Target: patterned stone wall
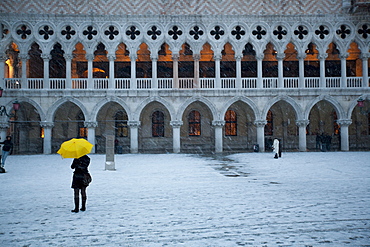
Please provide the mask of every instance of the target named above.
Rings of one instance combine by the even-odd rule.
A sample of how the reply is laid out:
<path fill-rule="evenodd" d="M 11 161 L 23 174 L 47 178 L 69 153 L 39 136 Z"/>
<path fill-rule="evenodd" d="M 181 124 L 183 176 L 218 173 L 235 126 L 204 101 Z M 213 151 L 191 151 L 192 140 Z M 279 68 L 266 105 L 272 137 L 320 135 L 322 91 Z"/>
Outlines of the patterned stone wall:
<path fill-rule="evenodd" d="M 219 15 L 294 15 L 301 14 L 299 15 L 332 14 L 337 14 L 342 12 L 342 0 L 127 0 L 32 0 L 0 0 L 0 13 L 19 13 L 42 14 L 91 14 L 114 15 L 122 15 L 126 14 L 141 15 Z"/>

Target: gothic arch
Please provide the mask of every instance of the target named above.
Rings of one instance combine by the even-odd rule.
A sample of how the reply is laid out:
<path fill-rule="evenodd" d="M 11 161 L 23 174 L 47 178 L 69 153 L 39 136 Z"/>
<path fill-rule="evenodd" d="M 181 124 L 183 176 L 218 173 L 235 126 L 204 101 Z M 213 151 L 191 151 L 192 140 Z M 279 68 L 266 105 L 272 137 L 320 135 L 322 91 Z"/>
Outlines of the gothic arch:
<path fill-rule="evenodd" d="M 303 119 L 303 112 L 301 107 L 297 104 L 295 100 L 288 96 L 278 96 L 268 101 L 264 108 L 260 117 L 260 119 L 264 119 L 268 112 L 271 107 L 276 103 L 280 101 L 284 101 L 293 107 L 294 110 L 296 115 L 296 120 Z"/>
<path fill-rule="evenodd" d="M 171 121 L 175 119 L 175 110 L 171 104 L 167 101 L 162 98 L 157 96 L 153 96 L 153 97 L 146 98 L 145 100 L 141 102 L 137 108 L 133 112 L 132 116 L 136 116 L 131 119 L 129 117 L 129 120 L 139 120 L 141 113 L 146 106 L 152 102 L 156 102 L 154 101 L 161 103 L 169 112 L 171 117 Z"/>
<path fill-rule="evenodd" d="M 129 106 L 121 99 L 117 97 L 107 97 L 97 103 L 92 110 L 87 121 L 95 121 L 97 120 L 97 116 L 102 107 L 106 104 L 110 102 L 113 102 L 119 104 L 126 112 L 129 120 L 131 120 L 132 116 L 131 110 Z"/>
<path fill-rule="evenodd" d="M 219 120 L 223 119 L 223 115 L 221 118 L 220 115 L 219 115 L 215 106 L 212 102 L 205 98 L 203 97 L 195 96 L 191 98 L 190 98 L 187 100 L 180 106 L 178 111 L 175 116 L 177 117 L 172 120 L 182 120 L 182 116 L 186 108 L 191 104 L 198 101 L 204 103 L 210 110 L 212 114 L 214 120 L 219 119 Z"/>
<path fill-rule="evenodd" d="M 309 117 L 309 115 L 314 105 L 321 101 L 326 101 L 332 104 L 333 108 L 335 109 L 338 114 L 338 119 L 342 119 L 347 116 L 346 115 L 340 103 L 331 96 L 327 95 L 321 95 L 314 99 L 306 105 L 306 108 L 304 112 L 304 119 L 308 119 Z"/>
<path fill-rule="evenodd" d="M 260 111 L 255 103 L 250 99 L 246 97 L 242 96 L 238 96 L 229 100 L 224 104 L 224 108 L 222 109 L 221 110 L 220 115 L 221 117 L 225 115 L 229 107 L 233 104 L 239 101 L 240 101 L 247 104 L 252 110 L 254 114 L 255 119 L 257 119 L 258 116 L 260 116 Z"/>
<path fill-rule="evenodd" d="M 54 117 L 55 113 L 61 105 L 62 105 L 67 102 L 69 102 L 73 103 L 79 107 L 83 113 L 85 117 L 89 116 L 88 112 L 86 108 L 83 103 L 75 98 L 71 97 L 66 97 L 61 99 L 60 99 L 53 104 L 48 110 L 46 116 L 48 122 L 53 122 Z"/>

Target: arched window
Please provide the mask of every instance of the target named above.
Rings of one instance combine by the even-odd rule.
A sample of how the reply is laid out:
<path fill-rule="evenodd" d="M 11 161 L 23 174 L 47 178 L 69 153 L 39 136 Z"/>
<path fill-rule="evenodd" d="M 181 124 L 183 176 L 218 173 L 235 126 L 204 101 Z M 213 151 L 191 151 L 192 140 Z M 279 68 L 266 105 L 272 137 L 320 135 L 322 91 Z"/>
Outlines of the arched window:
<path fill-rule="evenodd" d="M 225 115 L 225 135 L 228 136 L 237 136 L 237 117 L 236 112 L 232 110 L 228 110 Z"/>
<path fill-rule="evenodd" d="M 118 111 L 115 115 L 114 117 L 115 121 L 115 136 L 118 137 L 127 137 L 128 135 L 128 130 L 127 121 L 128 119 L 126 114 L 122 111 Z"/>
<path fill-rule="evenodd" d="M 267 114 L 266 121 L 267 119 L 267 124 L 265 126 L 265 135 L 268 136 L 272 136 L 273 134 L 273 114 L 270 109 Z"/>
<path fill-rule="evenodd" d="M 339 135 L 340 131 L 340 127 L 337 122 L 338 118 L 336 113 L 334 110 L 332 113 L 333 127 L 333 131 L 334 135 Z"/>
<path fill-rule="evenodd" d="M 155 137 L 164 137 L 164 113 L 160 111 L 155 111 L 152 115 L 152 136 Z"/>
<path fill-rule="evenodd" d="M 201 134 L 201 116 L 199 112 L 195 110 L 194 110 L 190 112 L 188 117 L 189 129 L 189 136 L 200 136 Z"/>
<path fill-rule="evenodd" d="M 82 138 L 87 137 L 87 129 L 84 125 L 84 115 L 82 111 L 81 110 L 77 116 L 78 128 L 78 133 L 77 137 Z"/>

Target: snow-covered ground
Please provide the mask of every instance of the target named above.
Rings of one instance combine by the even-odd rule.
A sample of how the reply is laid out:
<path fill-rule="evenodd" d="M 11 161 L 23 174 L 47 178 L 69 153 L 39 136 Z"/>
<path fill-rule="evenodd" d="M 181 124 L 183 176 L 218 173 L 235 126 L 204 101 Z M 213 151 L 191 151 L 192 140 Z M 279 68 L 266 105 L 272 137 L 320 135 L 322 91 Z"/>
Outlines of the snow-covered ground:
<path fill-rule="evenodd" d="M 0 246 L 179 246 L 366 246 L 370 246 L 370 152 L 316 152 L 312 153 L 283 153 L 282 159 L 274 160 L 272 153 L 245 153 L 226 156 L 205 156 L 181 154 L 137 154 L 115 155 L 116 171 L 105 171 L 105 155 L 90 155 L 92 162 L 89 168 L 94 180 L 88 188 L 87 212 L 71 213 L 73 206 L 73 191 L 70 187 L 72 178 L 71 159 L 63 159 L 57 155 L 9 156 L 6 165 L 7 173 L 0 175 L 1 186 L 0 199 Z"/>

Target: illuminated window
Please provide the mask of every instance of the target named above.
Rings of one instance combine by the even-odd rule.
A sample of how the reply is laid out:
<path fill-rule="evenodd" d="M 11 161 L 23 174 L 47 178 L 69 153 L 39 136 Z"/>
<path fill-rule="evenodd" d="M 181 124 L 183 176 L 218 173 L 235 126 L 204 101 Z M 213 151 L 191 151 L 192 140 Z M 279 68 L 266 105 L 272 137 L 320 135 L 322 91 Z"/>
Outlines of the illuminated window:
<path fill-rule="evenodd" d="M 45 137 L 44 130 L 44 128 L 41 128 L 40 131 L 40 137 L 43 138 Z"/>
<path fill-rule="evenodd" d="M 268 136 L 272 136 L 273 134 L 273 113 L 269 110 L 267 114 L 266 121 L 267 119 L 267 124 L 265 126 L 265 135 Z"/>
<path fill-rule="evenodd" d="M 337 122 L 338 118 L 337 119 L 337 115 L 335 111 L 332 112 L 333 126 L 333 131 L 335 135 L 339 135 L 340 131 L 340 127 Z"/>
<path fill-rule="evenodd" d="M 236 112 L 232 110 L 228 110 L 225 115 L 225 135 L 228 136 L 236 136 L 237 134 L 237 117 Z"/>
<path fill-rule="evenodd" d="M 128 127 L 127 122 L 128 118 L 126 114 L 122 111 L 118 111 L 115 115 L 115 136 L 118 137 L 127 137 L 128 135 Z"/>
<path fill-rule="evenodd" d="M 87 136 L 88 132 L 86 127 L 84 125 L 84 115 L 81 110 L 77 116 L 78 131 L 78 135 L 76 135 L 80 138 L 88 137 Z"/>
<path fill-rule="evenodd" d="M 152 115 L 152 136 L 155 137 L 164 137 L 164 113 L 160 111 L 155 111 Z"/>
<path fill-rule="evenodd" d="M 190 112 L 188 117 L 189 129 L 189 136 L 200 136 L 201 134 L 201 116 L 199 112 L 194 110 Z"/>

